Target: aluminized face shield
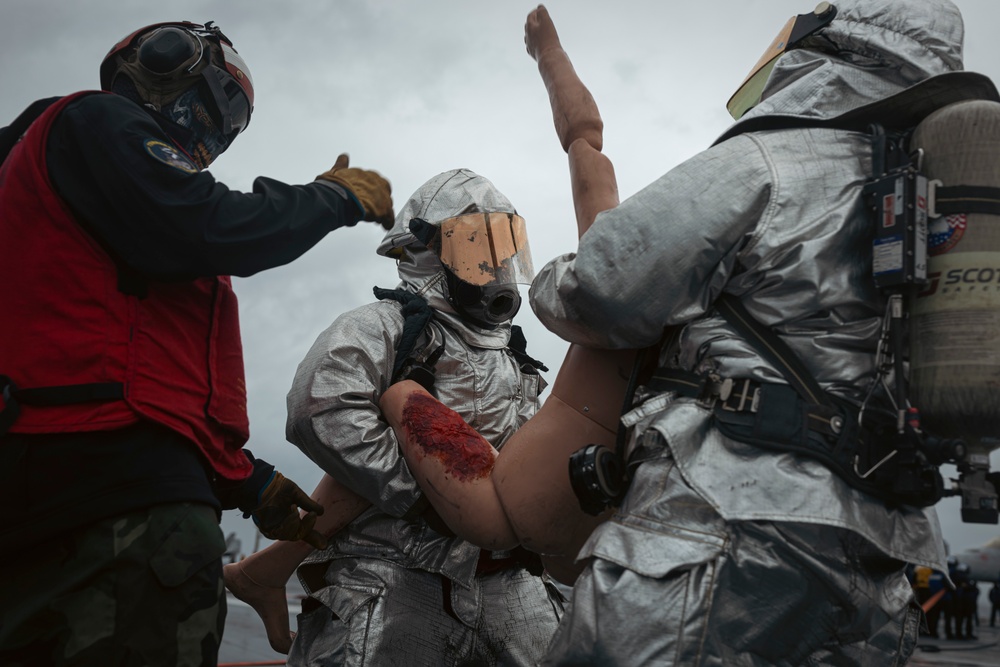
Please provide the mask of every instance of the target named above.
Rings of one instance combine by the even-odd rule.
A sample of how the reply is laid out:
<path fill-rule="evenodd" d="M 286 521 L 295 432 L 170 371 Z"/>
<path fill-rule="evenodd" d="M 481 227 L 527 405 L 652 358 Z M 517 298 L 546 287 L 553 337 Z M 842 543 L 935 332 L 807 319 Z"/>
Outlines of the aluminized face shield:
<path fill-rule="evenodd" d="M 437 225 L 438 231 L 428 246 L 439 257 L 443 264 L 461 280 L 469 284 L 483 287 L 492 285 L 511 284 L 530 284 L 534 276 L 534 271 L 523 218 L 513 213 L 472 213 L 448 219 Z"/>
<path fill-rule="evenodd" d="M 727 109 L 734 119 L 739 119 L 748 111 L 759 103 L 765 86 L 778 58 L 786 52 L 797 47 L 805 39 L 830 23 L 837 14 L 836 7 L 828 2 L 821 2 L 813 12 L 791 17 L 727 103 Z"/>

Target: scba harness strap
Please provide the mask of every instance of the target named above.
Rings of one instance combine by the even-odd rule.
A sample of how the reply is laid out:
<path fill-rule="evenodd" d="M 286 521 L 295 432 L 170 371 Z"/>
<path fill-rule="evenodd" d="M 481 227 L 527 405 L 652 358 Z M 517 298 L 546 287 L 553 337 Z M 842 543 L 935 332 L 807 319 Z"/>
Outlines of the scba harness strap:
<path fill-rule="evenodd" d="M 394 383 L 405 377 L 416 381 L 424 386 L 433 385 L 434 365 L 443 353 L 445 347 L 443 343 L 431 351 L 417 349 L 417 343 L 434 318 L 434 311 L 423 297 L 403 289 L 387 289 L 374 286 L 373 292 L 377 299 L 396 301 L 402 305 L 401 311 L 404 321 L 401 337 L 395 353 L 394 365 L 391 381 Z M 537 375 L 539 371 L 547 371 L 545 364 L 529 355 L 526 350 L 527 343 L 521 327 L 511 324 L 508 348 L 523 373 Z"/>
<path fill-rule="evenodd" d="M 868 465 L 872 457 L 867 454 L 857 421 L 858 411 L 847 404 L 838 409 L 805 401 L 789 384 L 763 383 L 747 378 L 738 379 L 699 375 L 673 369 L 659 369 L 647 385 L 654 391 L 672 391 L 695 400 L 705 408 L 712 410 L 717 428 L 731 439 L 773 451 L 793 453 L 818 460 L 854 487 L 878 497 L 899 502 L 898 498 L 892 498 L 881 482 L 880 466 Z"/>
<path fill-rule="evenodd" d="M 943 497 L 943 481 L 937 466 L 929 463 L 919 453 L 900 447 L 892 430 L 892 417 L 883 411 L 872 409 L 866 411 L 862 420 L 860 410 L 851 403 L 824 392 L 791 349 L 775 334 L 755 320 L 735 297 L 724 294 L 716 303 L 717 310 L 759 353 L 781 372 L 790 384 L 764 383 L 748 378 L 724 378 L 714 375 L 701 375 L 675 369 L 658 368 L 647 385 L 653 391 L 673 391 L 696 400 L 703 406 L 712 410 L 717 427 L 727 437 L 772 451 L 793 453 L 818 460 L 851 486 L 893 505 L 930 506 Z"/>

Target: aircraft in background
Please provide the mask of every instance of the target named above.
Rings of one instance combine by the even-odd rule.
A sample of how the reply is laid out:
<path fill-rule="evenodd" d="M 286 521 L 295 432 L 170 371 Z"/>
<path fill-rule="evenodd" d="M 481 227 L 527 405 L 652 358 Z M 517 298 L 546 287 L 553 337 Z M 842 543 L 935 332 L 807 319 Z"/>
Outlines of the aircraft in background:
<path fill-rule="evenodd" d="M 985 582 L 993 582 L 1000 579 L 1000 537 L 996 537 L 979 548 L 971 548 L 959 553 L 952 554 L 959 563 L 966 564 L 969 568 L 969 579 Z"/>

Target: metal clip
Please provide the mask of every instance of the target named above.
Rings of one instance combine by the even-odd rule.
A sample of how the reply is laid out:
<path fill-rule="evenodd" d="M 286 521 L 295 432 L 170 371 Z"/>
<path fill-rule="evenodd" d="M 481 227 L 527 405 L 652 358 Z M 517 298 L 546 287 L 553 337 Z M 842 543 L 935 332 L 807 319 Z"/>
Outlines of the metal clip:
<path fill-rule="evenodd" d="M 937 210 L 937 188 L 943 186 L 943 182 L 939 179 L 928 179 L 927 185 L 928 217 L 932 219 L 940 217 L 941 215 Z"/>
<path fill-rule="evenodd" d="M 727 401 L 731 394 L 735 383 L 732 378 L 726 378 L 720 382 L 722 383 L 715 382 L 712 388 L 713 393 L 722 401 Z"/>
<path fill-rule="evenodd" d="M 877 463 L 865 473 L 862 475 L 858 469 L 859 455 L 855 456 L 853 465 L 854 471 L 861 479 L 865 479 L 895 455 L 898 453 L 898 450 L 894 450 Z"/>
<path fill-rule="evenodd" d="M 845 423 L 844 418 L 838 415 L 834 415 L 830 420 L 830 428 L 834 435 L 839 435 L 841 432 Z"/>

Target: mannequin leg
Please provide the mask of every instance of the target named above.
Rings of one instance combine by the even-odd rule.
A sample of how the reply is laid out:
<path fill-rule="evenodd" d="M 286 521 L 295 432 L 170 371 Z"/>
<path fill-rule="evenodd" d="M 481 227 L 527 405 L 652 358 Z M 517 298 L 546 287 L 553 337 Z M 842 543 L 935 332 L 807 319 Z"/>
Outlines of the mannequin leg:
<path fill-rule="evenodd" d="M 584 138 L 597 152 L 602 149 L 603 122 L 596 104 L 590 92 L 578 77 L 567 54 L 562 47 L 556 30 L 544 6 L 540 5 L 528 14 L 525 26 L 525 41 L 527 52 L 536 61 L 550 100 L 555 128 L 563 149 L 567 151 L 574 140 Z"/>

